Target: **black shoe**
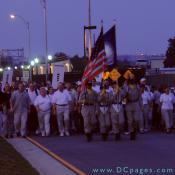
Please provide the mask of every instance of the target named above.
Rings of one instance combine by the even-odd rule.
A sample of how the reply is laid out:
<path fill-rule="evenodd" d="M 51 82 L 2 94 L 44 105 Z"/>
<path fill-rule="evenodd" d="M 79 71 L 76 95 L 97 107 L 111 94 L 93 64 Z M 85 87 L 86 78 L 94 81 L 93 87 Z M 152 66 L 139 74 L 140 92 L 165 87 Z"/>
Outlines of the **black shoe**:
<path fill-rule="evenodd" d="M 108 134 L 106 133 L 104 133 L 100 136 L 102 136 L 102 140 L 105 141 L 107 141 L 108 137 Z"/>
<path fill-rule="evenodd" d="M 91 142 L 92 140 L 92 134 L 91 133 L 87 133 L 86 136 L 87 142 Z"/>
<path fill-rule="evenodd" d="M 131 132 L 130 135 L 130 140 L 136 140 L 136 133 L 135 132 Z"/>
<path fill-rule="evenodd" d="M 115 139 L 116 141 L 121 140 L 121 136 L 120 133 L 118 133 L 115 135 Z"/>

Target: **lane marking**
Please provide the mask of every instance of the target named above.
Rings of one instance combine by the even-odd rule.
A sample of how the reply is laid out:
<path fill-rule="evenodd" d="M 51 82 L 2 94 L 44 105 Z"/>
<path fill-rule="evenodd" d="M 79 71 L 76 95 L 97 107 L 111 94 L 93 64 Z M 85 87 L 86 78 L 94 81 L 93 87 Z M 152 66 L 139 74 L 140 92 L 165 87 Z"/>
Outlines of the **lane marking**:
<path fill-rule="evenodd" d="M 44 146 L 39 143 L 35 140 L 29 137 L 26 137 L 27 139 L 28 140 L 35 145 L 45 152 L 53 158 L 60 162 L 62 164 L 69 169 L 78 175 L 87 175 L 86 173 L 74 166 L 69 163 L 59 156 L 48 149 Z"/>

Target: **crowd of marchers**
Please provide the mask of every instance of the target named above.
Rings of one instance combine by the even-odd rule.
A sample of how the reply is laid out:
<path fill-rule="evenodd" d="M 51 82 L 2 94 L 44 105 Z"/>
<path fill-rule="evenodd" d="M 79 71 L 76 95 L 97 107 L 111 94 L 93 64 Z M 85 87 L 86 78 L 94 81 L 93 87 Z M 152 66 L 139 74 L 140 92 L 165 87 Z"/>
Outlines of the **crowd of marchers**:
<path fill-rule="evenodd" d="M 13 82 L 10 86 L 7 82 L 2 88 L 2 84 L 0 87 L 0 132 L 2 136 L 7 138 L 20 137 L 25 137 L 29 135 L 39 135 L 43 137 L 47 137 L 53 135 L 57 135 L 61 137 L 66 136 L 70 136 L 76 134 L 85 134 L 86 138 L 89 143 L 93 138 L 93 134 L 100 133 L 102 140 L 107 141 L 109 134 L 113 135 L 114 140 L 120 140 L 123 133 L 129 135 L 130 140 L 135 140 L 138 133 L 139 134 L 145 134 L 152 131 L 157 130 L 168 134 L 172 133 L 174 125 L 174 106 L 175 102 L 174 89 L 167 86 L 160 87 L 155 87 L 148 85 L 146 79 L 142 78 L 139 82 L 136 82 L 134 77 L 131 77 L 121 85 L 116 82 L 112 82 L 108 80 L 98 82 L 94 79 L 91 81 L 86 82 L 85 87 L 82 88 L 81 82 L 71 83 L 58 83 L 57 89 L 53 89 L 50 82 L 47 82 L 46 85 L 33 82 L 27 83 L 21 82 L 17 83 Z"/>

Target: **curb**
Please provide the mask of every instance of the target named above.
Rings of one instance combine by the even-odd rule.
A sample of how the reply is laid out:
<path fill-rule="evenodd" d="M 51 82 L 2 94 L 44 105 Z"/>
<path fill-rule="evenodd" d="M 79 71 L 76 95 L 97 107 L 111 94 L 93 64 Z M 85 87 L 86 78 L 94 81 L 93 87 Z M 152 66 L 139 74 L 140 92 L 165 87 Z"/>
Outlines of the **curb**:
<path fill-rule="evenodd" d="M 69 169 L 75 173 L 75 174 L 80 175 L 87 175 L 87 174 L 74 166 L 69 163 L 59 156 L 55 154 L 48 149 L 44 146 L 39 143 L 35 140 L 29 137 L 26 137 L 26 139 L 38 147 L 49 155 L 53 158 L 55 159 Z"/>

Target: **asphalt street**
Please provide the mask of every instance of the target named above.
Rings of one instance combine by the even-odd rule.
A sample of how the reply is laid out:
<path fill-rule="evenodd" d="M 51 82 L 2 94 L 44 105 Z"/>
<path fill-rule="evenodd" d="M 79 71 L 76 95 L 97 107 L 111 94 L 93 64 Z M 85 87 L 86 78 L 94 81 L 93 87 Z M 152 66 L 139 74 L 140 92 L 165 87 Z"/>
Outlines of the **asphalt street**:
<path fill-rule="evenodd" d="M 175 133 L 168 135 L 164 133 L 149 133 L 141 135 L 139 134 L 136 141 L 130 141 L 128 135 L 122 135 L 122 141 L 115 141 L 114 136 L 110 136 L 107 142 L 101 141 L 100 135 L 95 135 L 92 142 L 88 143 L 85 139 L 83 135 L 76 135 L 69 137 L 57 137 L 59 136 L 45 138 L 39 137 L 32 137 L 41 144 L 46 147 L 53 152 L 58 155 L 71 164 L 90 175 L 91 174 L 120 174 L 120 168 L 117 170 L 118 167 L 127 167 L 133 169 L 141 169 L 143 168 L 156 170 L 157 169 L 162 169 L 171 168 L 175 170 Z M 114 170 L 110 173 L 95 173 L 94 169 L 111 169 Z M 151 174 L 162 174 L 155 172 Z M 127 174 L 126 172 L 122 174 Z"/>

